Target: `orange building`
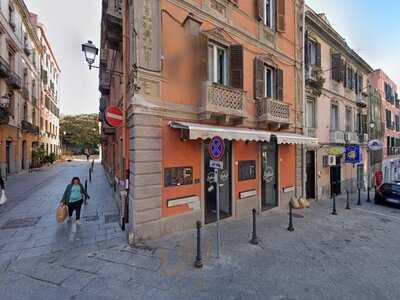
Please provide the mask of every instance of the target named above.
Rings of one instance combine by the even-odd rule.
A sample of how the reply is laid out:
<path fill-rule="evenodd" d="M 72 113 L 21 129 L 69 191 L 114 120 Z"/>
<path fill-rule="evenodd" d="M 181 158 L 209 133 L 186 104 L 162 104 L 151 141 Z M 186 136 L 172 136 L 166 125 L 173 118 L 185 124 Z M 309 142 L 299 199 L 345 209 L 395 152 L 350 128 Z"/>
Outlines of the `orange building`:
<path fill-rule="evenodd" d="M 137 237 L 150 238 L 194 227 L 197 220 L 207 224 L 216 221 L 216 195 L 208 149 L 210 138 L 217 135 L 225 140 L 225 154 L 223 158 L 223 169 L 220 173 L 220 215 L 227 220 L 250 215 L 253 207 L 262 213 L 270 209 L 285 207 L 292 196 L 304 195 L 303 176 L 304 144 L 316 144 L 316 139 L 302 135 L 303 129 L 303 24 L 304 2 L 300 0 L 231 1 L 223 0 L 162 0 L 158 1 L 134 0 L 130 5 L 125 16 L 128 20 L 129 51 L 128 118 L 130 141 L 129 238 L 132 243 Z"/>

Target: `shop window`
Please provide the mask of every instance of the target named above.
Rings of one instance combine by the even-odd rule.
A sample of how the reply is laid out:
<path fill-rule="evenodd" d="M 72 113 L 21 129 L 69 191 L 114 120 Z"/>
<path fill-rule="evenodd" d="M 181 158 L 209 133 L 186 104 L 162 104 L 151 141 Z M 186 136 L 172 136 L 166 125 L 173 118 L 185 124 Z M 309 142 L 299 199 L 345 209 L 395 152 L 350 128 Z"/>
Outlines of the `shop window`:
<path fill-rule="evenodd" d="M 238 165 L 239 171 L 239 181 L 242 181 L 256 179 L 256 161 L 254 160 L 247 160 L 245 161 L 239 161 Z"/>
<path fill-rule="evenodd" d="M 164 186 L 167 187 L 173 186 L 188 185 L 193 184 L 193 168 L 191 167 L 175 167 L 171 168 L 165 168 L 164 171 Z"/>

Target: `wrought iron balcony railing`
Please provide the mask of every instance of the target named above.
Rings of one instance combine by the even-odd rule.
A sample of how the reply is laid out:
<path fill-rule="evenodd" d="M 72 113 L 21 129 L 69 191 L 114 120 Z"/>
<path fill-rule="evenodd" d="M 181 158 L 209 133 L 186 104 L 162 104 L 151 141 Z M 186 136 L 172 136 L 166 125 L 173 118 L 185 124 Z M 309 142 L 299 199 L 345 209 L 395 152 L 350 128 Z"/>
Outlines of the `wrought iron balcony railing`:
<path fill-rule="evenodd" d="M 31 133 L 36 135 L 40 135 L 39 134 L 40 131 L 38 126 L 36 126 L 25 120 L 22 120 L 21 123 L 21 127 L 23 131 Z"/>
<path fill-rule="evenodd" d="M 22 80 L 20 76 L 14 72 L 10 70 L 9 75 L 7 79 L 7 82 L 10 87 L 14 89 L 21 89 L 22 87 Z"/>

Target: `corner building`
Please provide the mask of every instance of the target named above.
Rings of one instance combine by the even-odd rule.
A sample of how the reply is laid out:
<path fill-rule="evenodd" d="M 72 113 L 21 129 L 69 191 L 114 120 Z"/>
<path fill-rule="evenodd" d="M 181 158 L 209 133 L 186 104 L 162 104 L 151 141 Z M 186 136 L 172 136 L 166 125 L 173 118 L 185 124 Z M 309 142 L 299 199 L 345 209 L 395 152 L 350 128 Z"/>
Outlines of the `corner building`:
<path fill-rule="evenodd" d="M 216 194 L 209 164 L 208 143 L 216 134 L 225 140 L 225 152 L 220 180 L 220 214 L 224 220 L 249 216 L 253 207 L 262 212 L 279 207 L 285 207 L 292 196 L 303 194 L 302 171 L 303 145 L 316 145 L 316 138 L 302 136 L 303 98 L 303 35 L 302 28 L 304 2 L 295 0 L 249 1 L 194 0 L 182 1 L 134 0 L 128 10 L 130 43 L 129 110 L 130 155 L 129 238 L 131 243 L 137 238 L 150 238 L 194 227 L 197 219 L 208 225 L 216 220 Z"/>

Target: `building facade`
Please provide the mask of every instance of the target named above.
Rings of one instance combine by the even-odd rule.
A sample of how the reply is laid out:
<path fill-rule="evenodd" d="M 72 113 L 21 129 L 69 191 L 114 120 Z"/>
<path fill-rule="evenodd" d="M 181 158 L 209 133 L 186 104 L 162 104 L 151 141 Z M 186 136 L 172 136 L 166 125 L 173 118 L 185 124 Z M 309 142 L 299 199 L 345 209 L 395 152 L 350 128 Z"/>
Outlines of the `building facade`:
<path fill-rule="evenodd" d="M 31 13 L 31 17 L 36 27 L 38 36 L 42 50 L 42 54 L 40 57 L 40 109 L 40 145 L 45 151 L 48 154 L 54 153 L 58 156 L 60 153 L 60 136 L 59 128 L 60 106 L 60 77 L 61 71 L 55 55 L 52 50 L 51 44 L 46 35 L 46 31 L 44 25 L 38 21 L 38 17 Z"/>
<path fill-rule="evenodd" d="M 308 149 L 306 156 L 306 197 L 313 199 L 330 199 L 332 195 L 355 191 L 357 187 L 363 188 L 367 185 L 368 153 L 366 145 L 368 141 L 368 74 L 373 70 L 365 61 L 350 48 L 342 37 L 332 28 L 324 14 L 318 14 L 306 6 L 305 21 L 306 38 L 305 47 L 305 74 L 306 92 L 305 96 L 306 116 L 306 135 L 318 138 L 318 147 Z M 360 149 L 361 159 L 354 163 L 346 163 L 345 154 L 349 146 Z"/>
<path fill-rule="evenodd" d="M 381 103 L 381 128 L 383 128 L 383 133 L 381 140 L 384 146 L 382 161 L 382 169 L 384 182 L 387 182 L 400 179 L 400 109 L 400 104 L 397 92 L 397 86 L 394 81 L 390 79 L 388 75 L 383 70 L 379 69 L 370 74 L 369 79 L 371 84 L 379 93 L 382 100 Z"/>
<path fill-rule="evenodd" d="M 176 231 L 194 227 L 197 220 L 207 224 L 216 221 L 216 194 L 208 147 L 210 139 L 217 134 L 225 140 L 225 151 L 220 179 L 220 214 L 224 220 L 249 216 L 253 207 L 262 212 L 286 205 L 292 196 L 303 194 L 302 176 L 304 145 L 316 145 L 316 138 L 303 136 L 303 32 L 302 30 L 304 1 L 281 0 L 271 1 L 224 1 L 216 0 L 160 1 L 139 0 L 133 2 L 125 1 L 126 35 L 129 39 L 126 65 L 129 73 L 127 110 L 130 142 L 129 231 L 129 239 L 132 243 L 136 237 L 154 237 Z"/>
<path fill-rule="evenodd" d="M 42 49 L 35 28 L 32 23 L 27 8 L 22 0 L 1 0 L 0 5 L 0 61 L 1 67 L 0 92 L 1 104 L 0 147 L 1 174 L 4 178 L 8 174 L 27 170 L 31 163 L 31 150 L 39 145 L 39 112 L 38 101 L 40 94 L 40 58 Z"/>

